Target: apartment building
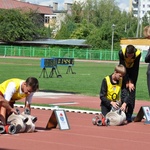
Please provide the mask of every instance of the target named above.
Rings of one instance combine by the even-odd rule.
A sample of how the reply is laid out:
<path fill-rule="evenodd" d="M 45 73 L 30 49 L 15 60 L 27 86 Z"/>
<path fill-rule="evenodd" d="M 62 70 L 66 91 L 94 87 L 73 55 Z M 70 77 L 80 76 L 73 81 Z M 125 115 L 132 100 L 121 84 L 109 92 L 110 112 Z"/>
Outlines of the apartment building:
<path fill-rule="evenodd" d="M 149 16 L 150 18 L 149 12 L 150 14 L 150 0 L 130 0 L 130 11 L 132 11 L 133 15 L 136 17 L 143 18 L 146 14 L 148 18 Z"/>
<path fill-rule="evenodd" d="M 143 21 L 143 17 L 144 17 L 146 16 L 148 20 L 148 21 L 150 25 L 150 0 L 130 0 L 130 9 L 129 7 L 130 13 L 131 11 L 136 18 L 137 16 L 138 21 L 137 28 L 136 38 L 141 37 L 142 37 L 143 31 L 143 24 L 142 26 Z"/>
<path fill-rule="evenodd" d="M 149 20 L 149 25 L 150 23 L 150 0 L 130 0 L 130 9 L 129 7 L 130 12 L 132 12 L 134 16 L 138 18 L 137 30 L 136 37 L 136 38 L 121 39 L 120 41 L 120 45 L 123 49 L 124 48 L 128 45 L 131 44 L 135 46 L 137 48 L 141 50 L 142 54 L 141 60 L 144 61 L 145 57 L 146 53 L 147 55 L 147 50 L 149 49 L 150 45 L 150 39 L 144 38 L 143 37 L 143 28 L 142 23 L 143 19 L 142 19 L 145 15 L 147 16 Z"/>

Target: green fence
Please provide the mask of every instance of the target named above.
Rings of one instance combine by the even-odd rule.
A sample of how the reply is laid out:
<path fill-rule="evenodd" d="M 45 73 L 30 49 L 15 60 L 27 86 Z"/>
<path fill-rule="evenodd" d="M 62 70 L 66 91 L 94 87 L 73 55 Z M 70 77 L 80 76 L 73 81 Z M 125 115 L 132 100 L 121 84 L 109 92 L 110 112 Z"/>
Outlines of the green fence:
<path fill-rule="evenodd" d="M 118 55 L 118 50 L 113 50 L 113 53 L 111 53 L 111 50 L 99 50 L 81 49 L 75 49 L 67 48 L 69 49 L 60 48 L 42 47 L 36 47 L 14 46 L 0 45 L 0 56 L 13 56 L 30 57 L 48 58 L 55 57 L 68 57 L 78 59 L 95 60 L 115 60 L 115 61 L 119 60 Z M 143 51 L 143 56 L 141 59 L 141 61 L 144 61 L 145 56 L 147 52 L 145 51 Z"/>

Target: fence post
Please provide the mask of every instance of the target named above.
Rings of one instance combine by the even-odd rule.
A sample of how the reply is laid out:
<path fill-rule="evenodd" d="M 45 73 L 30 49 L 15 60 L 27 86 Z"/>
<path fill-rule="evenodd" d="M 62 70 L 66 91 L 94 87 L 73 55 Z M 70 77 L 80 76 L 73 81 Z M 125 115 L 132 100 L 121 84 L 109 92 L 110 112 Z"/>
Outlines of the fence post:
<path fill-rule="evenodd" d="M 19 46 L 18 51 L 18 55 L 21 56 L 21 50 Z"/>
<path fill-rule="evenodd" d="M 61 50 L 59 48 L 59 55 L 58 53 L 59 56 L 57 57 L 61 57 L 61 51 L 60 53 Z"/>
<path fill-rule="evenodd" d="M 70 57 L 69 52 L 69 47 L 68 50 L 68 57 Z"/>
<path fill-rule="evenodd" d="M 101 60 L 102 55 L 101 57 L 101 50 L 99 53 L 100 57 L 98 58 Z"/>
<path fill-rule="evenodd" d="M 11 56 L 13 56 L 13 50 L 11 45 Z"/>
<path fill-rule="evenodd" d="M 6 45 L 4 51 L 4 56 L 6 56 L 7 52 Z"/>
<path fill-rule="evenodd" d="M 47 56 L 47 52 L 45 47 L 45 58 Z"/>
<path fill-rule="evenodd" d="M 35 49 L 33 49 L 33 54 L 32 52 L 34 58 L 35 54 Z"/>
<path fill-rule="evenodd" d="M 74 59 L 74 48 L 72 52 L 72 56 Z"/>
<path fill-rule="evenodd" d="M 49 46 L 49 56 L 50 58 L 51 54 L 50 51 L 51 53 L 51 48 Z"/>
<path fill-rule="evenodd" d="M 86 59 L 88 59 L 88 48 L 86 51 Z"/>
<path fill-rule="evenodd" d="M 31 58 L 31 53 L 32 49 L 31 51 L 31 45 L 29 51 L 29 55 Z"/>

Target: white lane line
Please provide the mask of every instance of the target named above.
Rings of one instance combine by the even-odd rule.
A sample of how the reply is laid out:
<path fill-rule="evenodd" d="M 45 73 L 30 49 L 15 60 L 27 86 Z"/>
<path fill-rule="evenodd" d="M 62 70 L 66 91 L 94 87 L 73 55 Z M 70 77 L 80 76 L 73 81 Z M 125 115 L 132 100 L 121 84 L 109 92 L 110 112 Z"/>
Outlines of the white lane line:
<path fill-rule="evenodd" d="M 56 109 L 56 105 L 55 107 L 50 107 L 44 106 L 46 107 L 40 106 L 31 106 L 32 109 L 39 109 L 44 110 L 63 110 L 67 112 L 81 113 L 94 114 L 101 114 L 101 112 L 99 111 L 83 110 L 75 109 L 64 108 L 61 108 L 57 107 L 57 109 Z M 15 106 L 22 108 L 24 108 L 24 105 L 20 104 L 15 104 Z"/>
<path fill-rule="evenodd" d="M 60 105 L 73 105 L 71 104 L 75 105 L 73 104 L 78 104 L 80 103 L 72 102 L 60 102 L 62 103 L 58 103 L 48 104 L 51 105 L 55 105 L 53 106 Z"/>
<path fill-rule="evenodd" d="M 35 91 L 34 96 L 63 96 L 72 95 L 74 94 L 64 93 L 60 93 L 46 92 L 36 92 Z"/>

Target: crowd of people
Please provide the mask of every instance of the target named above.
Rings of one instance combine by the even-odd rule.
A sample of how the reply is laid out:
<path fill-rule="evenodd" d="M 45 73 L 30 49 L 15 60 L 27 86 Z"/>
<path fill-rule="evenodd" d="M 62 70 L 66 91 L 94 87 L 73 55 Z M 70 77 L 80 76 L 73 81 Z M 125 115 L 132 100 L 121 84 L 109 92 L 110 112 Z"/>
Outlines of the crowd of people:
<path fill-rule="evenodd" d="M 119 62 L 114 71 L 111 75 L 105 77 L 102 81 L 102 83 L 100 89 L 100 103 L 101 111 L 104 116 L 112 109 L 112 107 L 117 109 L 119 106 L 122 111 L 124 111 L 126 115 L 126 119 L 127 123 L 129 123 L 133 121 L 132 117 L 135 105 L 136 91 L 136 85 L 138 77 L 139 71 L 140 61 L 141 55 L 141 51 L 138 49 L 133 45 L 127 45 L 126 47 L 121 49 L 118 54 L 119 58 Z M 146 38 L 150 38 L 150 26 L 146 26 L 144 30 L 144 35 Z M 150 47 L 145 58 L 145 63 L 150 63 Z M 147 72 L 147 78 L 149 78 L 150 72 L 150 64 L 149 64 Z M 148 83 L 147 83 L 148 87 L 150 84 Z M 146 80 L 149 82 L 150 80 Z M 118 102 L 119 100 L 119 104 L 118 106 Z"/>

